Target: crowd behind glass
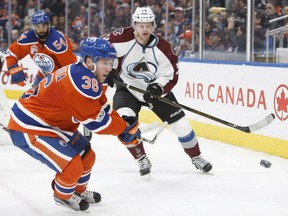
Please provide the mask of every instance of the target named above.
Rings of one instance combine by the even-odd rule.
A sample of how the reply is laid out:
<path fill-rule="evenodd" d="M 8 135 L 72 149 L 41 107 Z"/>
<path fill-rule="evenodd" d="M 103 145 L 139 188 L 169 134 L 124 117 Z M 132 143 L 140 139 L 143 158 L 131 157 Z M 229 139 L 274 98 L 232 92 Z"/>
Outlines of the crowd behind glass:
<path fill-rule="evenodd" d="M 131 26 L 131 15 L 137 6 L 150 6 L 155 14 L 155 34 L 168 40 L 180 58 L 204 59 L 209 60 L 224 60 L 266 62 L 274 62 L 277 48 L 287 48 L 288 28 L 285 32 L 288 19 L 288 1 L 280 0 L 253 0 L 248 2 L 252 4 L 249 8 L 246 0 L 206 0 L 203 4 L 201 1 L 187 0 L 105 0 L 62 0 L 57 1 L 45 0 L 0 0 L 0 51 L 5 51 L 9 45 L 23 32 L 31 29 L 31 17 L 37 10 L 44 10 L 49 14 L 52 27 L 65 33 L 71 41 L 74 51 L 78 53 L 81 42 L 88 36 L 95 36 L 100 37 L 106 33 L 122 27 Z M 249 13 L 251 17 L 251 29 L 247 22 Z M 252 57 L 247 60 L 247 53 L 252 53 Z M 252 35 L 252 41 L 247 35 Z"/>

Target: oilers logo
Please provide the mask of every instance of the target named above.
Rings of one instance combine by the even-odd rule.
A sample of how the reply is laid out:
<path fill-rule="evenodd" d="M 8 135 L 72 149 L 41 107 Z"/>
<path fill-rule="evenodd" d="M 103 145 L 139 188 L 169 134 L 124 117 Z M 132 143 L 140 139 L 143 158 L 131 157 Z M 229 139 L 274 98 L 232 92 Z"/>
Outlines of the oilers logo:
<path fill-rule="evenodd" d="M 67 145 L 67 143 L 62 140 L 59 140 L 59 144 L 64 147 L 68 146 Z"/>
<path fill-rule="evenodd" d="M 146 83 L 150 83 L 154 81 L 156 78 L 156 73 L 157 69 L 156 65 L 151 62 L 143 61 L 138 61 L 140 62 L 130 64 L 127 66 L 128 76 L 130 76 L 137 79 L 143 79 Z"/>
<path fill-rule="evenodd" d="M 52 72 L 53 72 L 55 65 L 54 60 L 52 58 L 45 54 L 44 54 L 39 53 L 34 56 L 33 60 L 46 75 L 47 75 Z"/>

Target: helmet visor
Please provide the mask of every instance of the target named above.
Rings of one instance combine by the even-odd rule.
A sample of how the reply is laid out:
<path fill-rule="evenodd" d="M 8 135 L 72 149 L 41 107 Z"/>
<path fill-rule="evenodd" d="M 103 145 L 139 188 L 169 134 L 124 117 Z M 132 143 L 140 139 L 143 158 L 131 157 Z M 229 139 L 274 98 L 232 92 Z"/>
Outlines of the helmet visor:
<path fill-rule="evenodd" d="M 97 67 L 110 67 L 116 69 L 118 65 L 118 59 L 116 58 L 99 58 L 95 57 L 93 60 L 94 63 L 97 64 Z"/>

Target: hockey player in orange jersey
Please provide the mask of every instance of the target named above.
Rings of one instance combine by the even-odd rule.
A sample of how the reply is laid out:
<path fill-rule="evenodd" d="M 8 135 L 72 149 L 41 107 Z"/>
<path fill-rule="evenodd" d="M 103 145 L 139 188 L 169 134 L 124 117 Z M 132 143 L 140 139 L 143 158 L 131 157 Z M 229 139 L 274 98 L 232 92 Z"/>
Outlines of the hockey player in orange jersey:
<path fill-rule="evenodd" d="M 120 117 L 116 111 L 111 108 L 107 101 L 105 94 L 107 87 L 106 78 L 111 70 L 116 56 L 116 52 L 114 48 L 110 43 L 103 39 L 93 37 L 89 37 L 82 44 L 80 53 L 81 57 L 80 61 L 69 65 L 59 69 L 40 81 L 39 86 L 35 89 L 27 90 L 19 100 L 13 105 L 10 120 L 7 127 L 10 131 L 10 135 L 14 145 L 18 147 L 36 159 L 45 164 L 56 172 L 55 179 L 53 180 L 54 198 L 57 203 L 79 211 L 83 211 L 88 209 L 90 203 L 96 203 L 101 201 L 101 195 L 96 192 L 86 190 L 88 182 L 90 178 L 91 170 L 95 160 L 95 154 L 90 145 L 89 141 L 77 131 L 80 122 L 91 131 L 98 134 L 105 134 L 118 136 L 119 140 L 124 144 L 130 145 L 138 142 L 140 136 L 139 123 L 136 117 Z"/>
<path fill-rule="evenodd" d="M 73 63 L 77 61 L 77 58 L 72 51 L 72 47 L 66 35 L 63 34 L 55 29 L 51 28 L 49 18 L 47 14 L 42 11 L 38 11 L 32 16 L 32 20 L 33 30 L 25 32 L 19 36 L 19 38 L 10 45 L 7 51 L 7 55 L 6 59 L 7 65 L 8 70 L 12 77 L 11 82 L 18 85 L 23 86 L 25 85 L 25 80 L 26 78 L 24 72 L 25 68 L 18 64 L 18 61 L 23 59 L 28 53 L 35 63 L 40 69 L 32 86 L 37 86 L 40 80 L 44 77 L 48 75 L 52 72 L 62 67 Z"/>

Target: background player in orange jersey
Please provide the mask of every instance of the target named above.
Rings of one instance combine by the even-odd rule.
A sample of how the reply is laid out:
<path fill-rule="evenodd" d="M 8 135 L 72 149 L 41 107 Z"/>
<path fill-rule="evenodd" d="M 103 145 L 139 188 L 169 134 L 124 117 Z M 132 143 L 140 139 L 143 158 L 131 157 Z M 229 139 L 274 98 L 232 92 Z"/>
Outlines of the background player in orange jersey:
<path fill-rule="evenodd" d="M 56 203 L 69 207 L 75 210 L 82 211 L 87 210 L 90 203 L 97 203 L 101 201 L 101 195 L 96 192 L 86 190 L 88 182 L 90 178 L 91 170 L 95 160 L 95 153 L 91 148 L 88 140 L 77 131 L 80 122 L 91 131 L 98 134 L 107 134 L 117 136 L 123 144 L 129 145 L 138 143 L 138 138 L 140 138 L 139 121 L 134 117 L 120 117 L 118 113 L 109 106 L 105 94 L 107 87 L 105 80 L 112 68 L 116 56 L 116 52 L 113 46 L 107 41 L 103 39 L 93 37 L 89 37 L 82 44 L 80 53 L 81 57 L 80 61 L 69 65 L 59 69 L 40 81 L 39 86 L 26 91 L 20 99 L 13 105 L 10 120 L 7 127 L 14 145 L 15 145 L 36 159 L 44 163 L 56 172 L 53 182 L 54 196 Z"/>
<path fill-rule="evenodd" d="M 77 58 L 72 51 L 72 47 L 66 35 L 50 27 L 50 23 L 48 15 L 42 11 L 37 11 L 32 17 L 32 21 L 33 29 L 29 31 L 25 32 L 15 41 L 8 47 L 6 59 L 7 63 L 7 67 L 12 77 L 11 82 L 19 85 L 24 87 L 26 78 L 24 72 L 24 68 L 17 62 L 22 59 L 27 55 L 29 55 L 40 69 L 32 86 L 37 86 L 40 80 L 44 77 L 48 75 L 52 72 L 62 67 L 73 63 L 77 61 Z"/>

